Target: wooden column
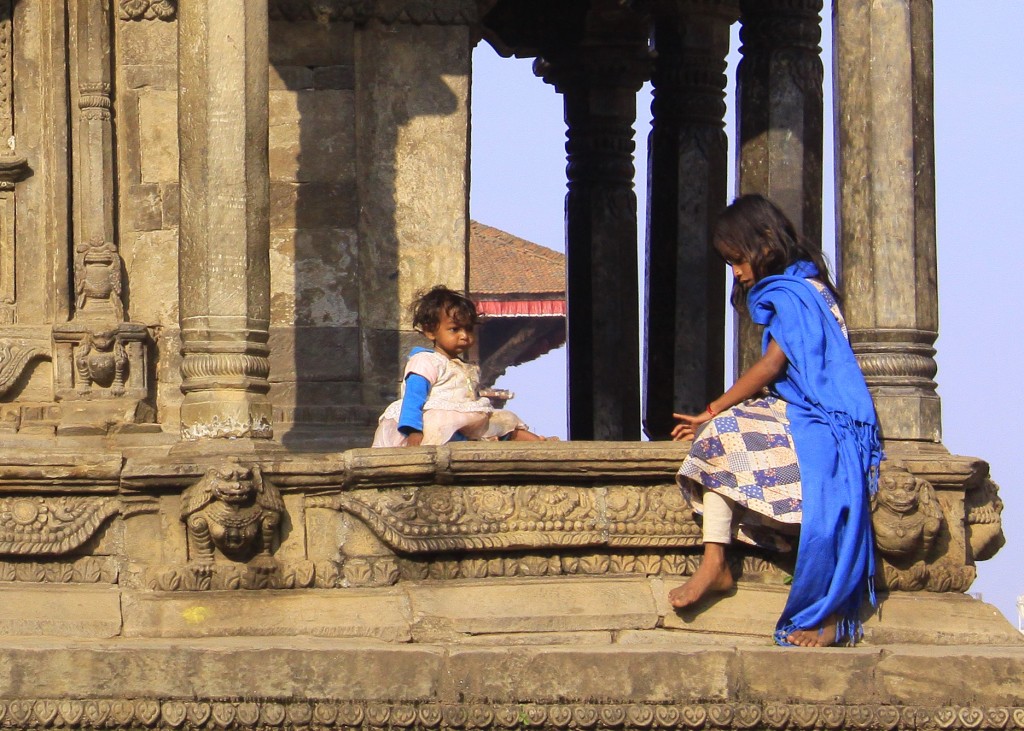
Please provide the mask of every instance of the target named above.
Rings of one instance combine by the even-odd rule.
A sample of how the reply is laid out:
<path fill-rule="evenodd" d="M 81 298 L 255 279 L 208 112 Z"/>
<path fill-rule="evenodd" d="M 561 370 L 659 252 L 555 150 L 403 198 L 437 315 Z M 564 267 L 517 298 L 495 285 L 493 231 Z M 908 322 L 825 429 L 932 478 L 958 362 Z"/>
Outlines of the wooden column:
<path fill-rule="evenodd" d="M 570 439 L 633 440 L 640 436 L 639 359 L 639 316 L 636 245 L 637 235 L 636 197 L 633 188 L 633 126 L 636 114 L 636 93 L 649 73 L 646 24 L 636 13 L 611 0 L 594 2 L 584 24 L 584 38 L 580 43 L 545 51 L 536 70 L 564 96 L 568 189 L 565 206 L 567 265 L 569 432 Z"/>
<path fill-rule="evenodd" d="M 654 5 L 654 45 L 656 53 L 653 80 L 652 128 L 649 136 L 648 167 L 649 206 L 646 251 L 646 296 L 647 314 L 644 365 L 645 390 L 644 429 L 652 439 L 667 439 L 674 423 L 672 412 L 695 413 L 722 392 L 724 377 L 725 269 L 711 244 L 710 231 L 716 216 L 727 205 L 727 142 L 724 131 L 726 68 L 730 26 L 738 14 L 735 0 L 704 2 L 672 0 Z"/>
<path fill-rule="evenodd" d="M 772 199 L 793 222 L 798 231 L 820 249 L 822 219 L 823 69 L 820 57 L 820 15 L 823 0 L 740 0 L 742 55 L 737 78 L 739 153 L 739 194 L 759 193 Z M 760 335 L 745 312 L 738 313 L 736 358 L 739 373 L 759 359 L 761 352 Z"/>

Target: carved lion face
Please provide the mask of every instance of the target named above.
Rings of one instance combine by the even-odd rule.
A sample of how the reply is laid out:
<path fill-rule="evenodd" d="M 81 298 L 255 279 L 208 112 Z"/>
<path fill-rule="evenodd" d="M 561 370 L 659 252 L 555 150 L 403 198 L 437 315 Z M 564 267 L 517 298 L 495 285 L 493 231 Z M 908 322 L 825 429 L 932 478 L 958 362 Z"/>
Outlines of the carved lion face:
<path fill-rule="evenodd" d="M 920 493 L 920 482 L 914 475 L 903 469 L 890 469 L 883 471 L 880 477 L 877 498 L 878 504 L 885 507 L 895 513 L 904 515 L 913 512 L 918 505 Z"/>
<path fill-rule="evenodd" d="M 252 500 L 256 492 L 256 488 L 252 478 L 251 470 L 239 467 L 235 467 L 228 472 L 215 471 L 212 482 L 212 493 L 218 499 L 229 504 L 239 505 Z"/>

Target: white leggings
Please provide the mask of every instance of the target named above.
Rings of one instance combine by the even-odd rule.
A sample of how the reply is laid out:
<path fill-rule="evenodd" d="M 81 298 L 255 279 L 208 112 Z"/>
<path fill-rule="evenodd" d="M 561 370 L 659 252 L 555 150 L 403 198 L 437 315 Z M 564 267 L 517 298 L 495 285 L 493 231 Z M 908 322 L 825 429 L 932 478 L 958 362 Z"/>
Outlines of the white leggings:
<path fill-rule="evenodd" d="M 702 531 L 704 543 L 730 544 L 734 502 L 712 490 L 703 490 L 703 527 Z"/>

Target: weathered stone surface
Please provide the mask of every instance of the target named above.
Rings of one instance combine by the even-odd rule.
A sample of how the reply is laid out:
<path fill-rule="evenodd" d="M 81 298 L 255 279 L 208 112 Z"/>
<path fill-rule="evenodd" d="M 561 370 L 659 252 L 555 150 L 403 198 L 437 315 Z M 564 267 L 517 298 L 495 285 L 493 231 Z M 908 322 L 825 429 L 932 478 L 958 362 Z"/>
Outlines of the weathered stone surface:
<path fill-rule="evenodd" d="M 0 630 L 7 638 L 16 636 L 41 638 L 52 637 L 113 638 L 122 634 L 121 593 L 113 587 L 57 586 L 24 583 L 19 585 L 6 584 L 0 591 L 4 599 L 0 604 Z"/>
<path fill-rule="evenodd" d="M 358 246 L 354 231 L 347 229 L 302 227 L 304 228 L 275 230 L 272 234 L 270 255 L 272 270 L 271 316 L 273 323 L 296 328 L 295 339 L 302 338 L 302 328 L 308 333 L 310 326 L 345 326 L 352 329 L 358 326 L 359 285 L 356 265 Z M 286 372 L 303 377 L 295 367 L 289 367 Z"/>
<path fill-rule="evenodd" d="M 336 182 L 349 180 L 355 177 L 354 92 L 333 90 L 274 91 L 270 93 L 269 109 L 270 173 L 273 180 Z"/>
<path fill-rule="evenodd" d="M 497 633 L 515 631 L 568 631 L 654 628 L 658 619 L 647 582 L 641 579 L 610 579 L 594 581 L 565 581 L 536 579 L 528 583 L 516 584 L 482 582 L 478 584 L 432 587 L 427 584 L 409 589 L 416 630 L 430 631 L 448 629 L 466 634 Z"/>
<path fill-rule="evenodd" d="M 324 23 L 307 21 L 287 22 L 270 22 L 269 38 L 271 63 L 276 66 L 283 65 L 314 67 L 326 67 L 346 64 L 352 65 L 355 43 L 355 32 L 352 24 L 343 22 L 333 23 Z"/>
<path fill-rule="evenodd" d="M 124 637 L 244 637 L 267 636 L 364 637 L 393 642 L 408 642 L 411 638 L 410 626 L 411 614 L 408 598 L 395 590 L 361 591 L 352 590 L 340 593 L 306 592 L 289 592 L 284 596 L 271 594 L 246 596 L 242 601 L 234 592 L 193 593 L 175 596 L 147 593 L 126 594 L 124 598 Z"/>
<path fill-rule="evenodd" d="M 837 114 L 837 195 L 840 229 L 838 265 L 843 275 L 844 310 L 852 342 L 874 396 L 883 432 L 888 440 L 941 441 L 940 405 L 935 382 L 934 343 L 938 332 L 933 145 L 931 5 L 901 1 L 871 4 L 842 0 L 834 4 Z"/>
<path fill-rule="evenodd" d="M 133 317 L 156 326 L 177 326 L 179 310 L 177 296 L 178 242 L 177 231 L 161 229 L 150 231 L 143 231 L 123 237 L 122 254 L 126 272 L 133 281 L 148 282 L 147 286 L 130 289 L 128 299 L 130 311 Z M 174 357 L 172 353 L 165 353 L 169 359 Z M 167 363 L 165 359 L 158 359 L 161 364 Z"/>
<path fill-rule="evenodd" d="M 736 679 L 734 651 L 730 648 L 720 650 L 677 648 L 591 647 L 564 647 L 480 649 L 460 648 L 449 650 L 448 676 L 441 692 L 450 697 L 456 695 L 469 700 L 497 702 L 515 702 L 526 697 L 541 703 L 573 699 L 600 699 L 629 698 L 633 702 L 685 702 L 694 700 L 723 701 L 730 697 Z"/>
<path fill-rule="evenodd" d="M 147 183 L 159 183 L 178 180 L 177 94 L 175 90 L 162 91 L 152 90 L 138 95 L 138 110 L 140 129 L 141 180 Z"/>
<path fill-rule="evenodd" d="M 355 641 L 290 638 L 286 640 L 261 640 L 257 645 L 234 641 L 192 641 L 130 640 L 93 644 L 63 640 L 58 644 L 37 640 L 6 643 L 0 654 L 0 697 L 7 699 L 27 698 L 86 699 L 104 695 L 111 698 L 184 699 L 200 698 L 333 699 L 337 701 L 363 699 L 420 701 L 435 698 L 444 655 L 438 648 L 384 647 Z"/>

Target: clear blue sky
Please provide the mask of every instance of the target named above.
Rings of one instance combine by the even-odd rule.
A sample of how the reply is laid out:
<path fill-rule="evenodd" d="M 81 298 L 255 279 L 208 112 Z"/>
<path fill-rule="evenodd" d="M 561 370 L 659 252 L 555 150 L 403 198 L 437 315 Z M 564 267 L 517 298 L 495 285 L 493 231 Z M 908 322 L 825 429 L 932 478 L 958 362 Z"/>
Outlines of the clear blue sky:
<path fill-rule="evenodd" d="M 1016 431 L 1017 372 L 1024 364 L 1023 330 L 1015 297 L 1024 278 L 1024 204 L 1019 199 L 1019 178 L 1024 166 L 1024 153 L 1016 138 L 1024 128 L 1024 87 L 1019 77 L 1019 28 L 1024 27 L 1024 1 L 990 0 L 981 13 L 973 3 L 935 3 L 935 96 L 940 314 L 940 335 L 937 345 L 945 446 L 953 453 L 987 459 L 1006 505 L 1002 518 L 1008 543 L 995 558 L 979 565 L 979 578 L 972 588 L 1016 623 L 1015 598 L 1024 593 L 1024 494 L 1014 455 L 1022 452 Z M 532 74 L 530 60 L 502 59 L 484 42 L 474 53 L 473 118 L 472 217 L 551 248 L 563 250 L 565 177 L 564 134 L 561 97 Z M 537 432 L 565 437 L 565 362 L 563 349 L 509 372 L 498 384 L 517 393 L 511 405 Z M 650 99 L 647 86 L 638 98 L 637 143 L 639 211 L 645 211 L 644 175 Z M 831 203 L 826 200 L 824 241 L 834 238 Z M 826 33 L 823 43 L 828 86 L 830 44 Z M 826 120 L 830 119 L 831 91 L 826 88 Z M 831 151 L 830 129 L 826 131 L 826 155 Z M 730 77 L 737 61 L 735 50 L 730 58 Z M 826 173 L 826 196 L 832 180 Z"/>

